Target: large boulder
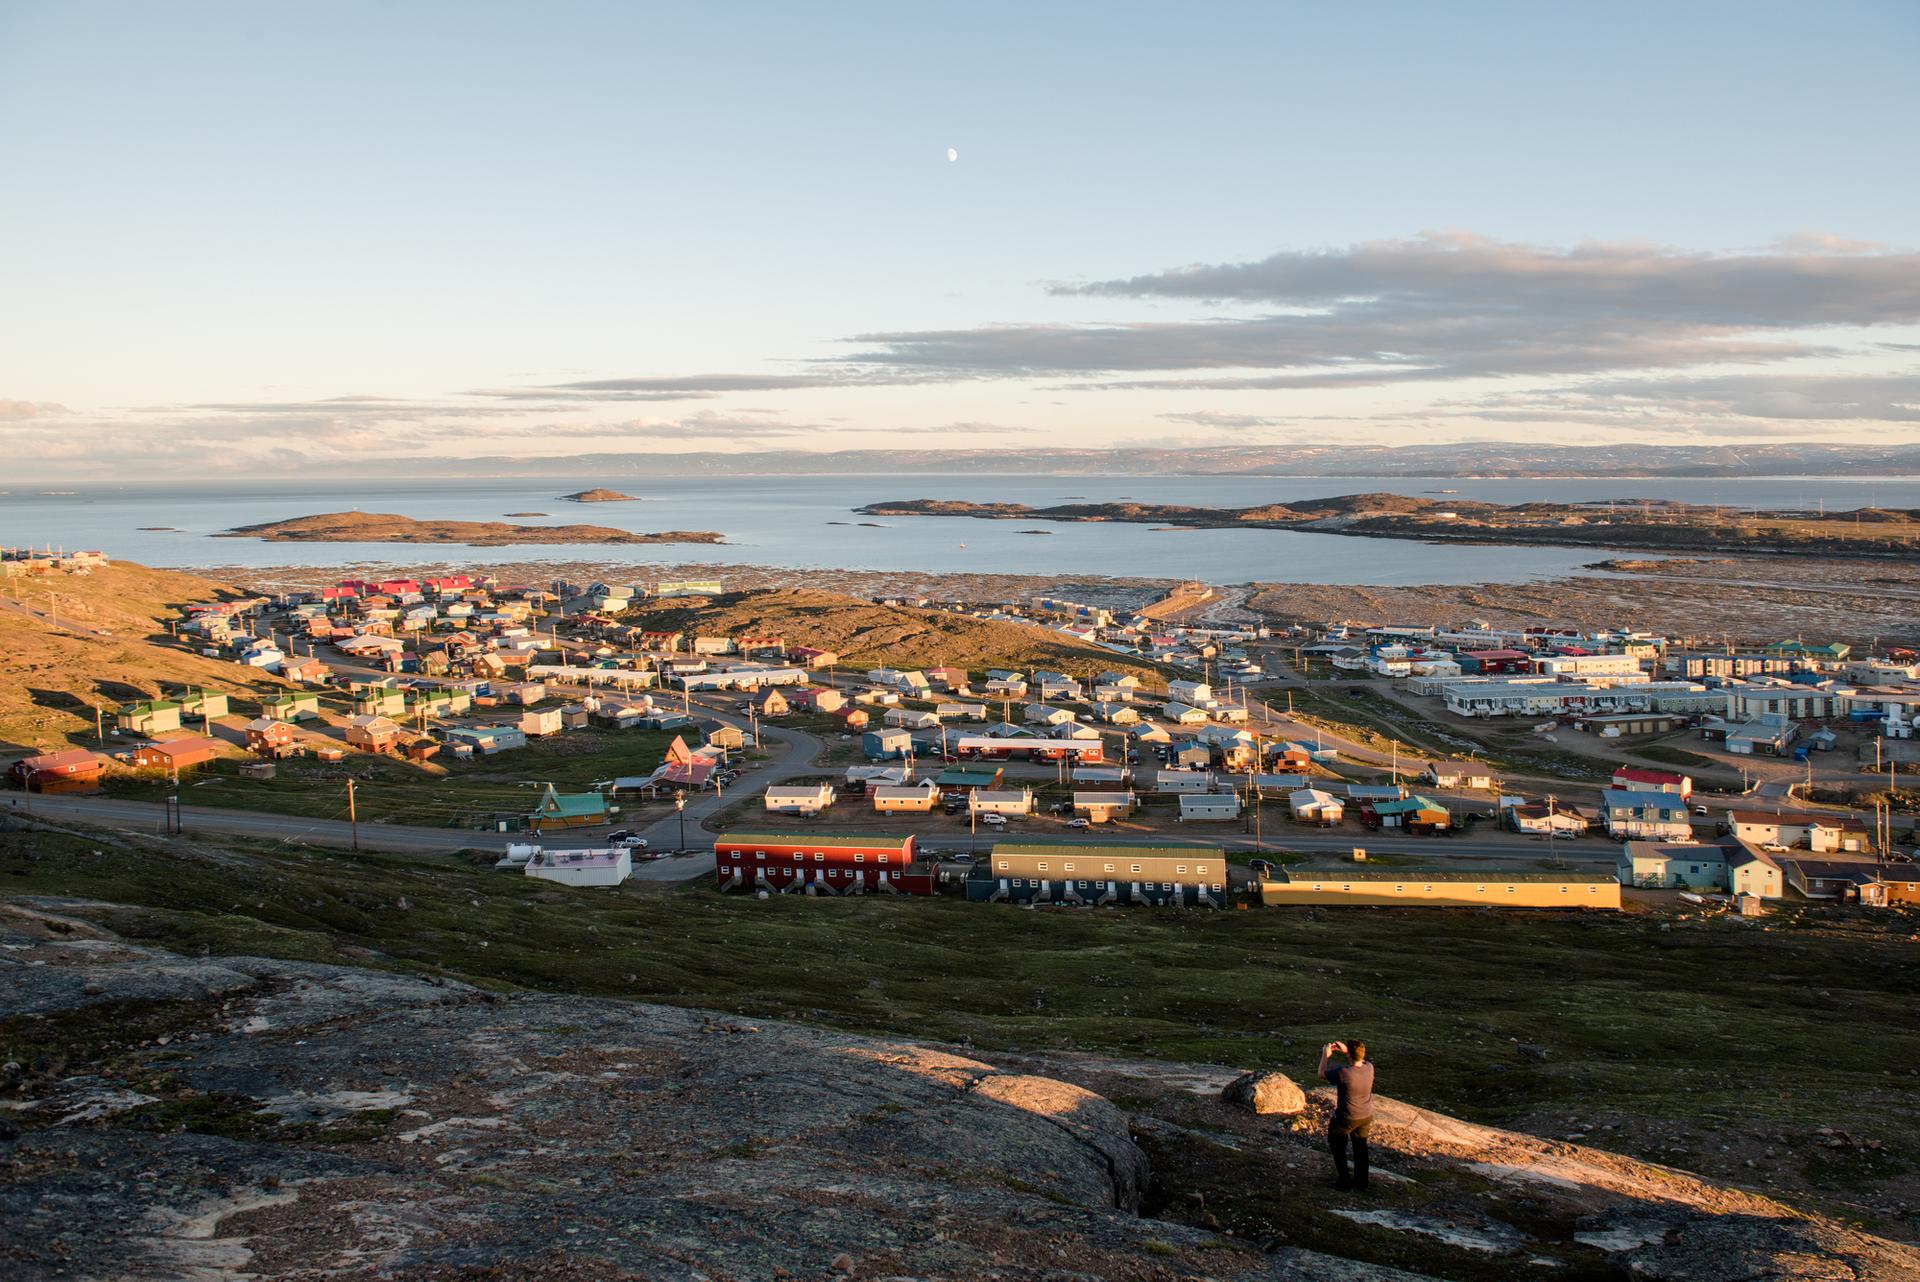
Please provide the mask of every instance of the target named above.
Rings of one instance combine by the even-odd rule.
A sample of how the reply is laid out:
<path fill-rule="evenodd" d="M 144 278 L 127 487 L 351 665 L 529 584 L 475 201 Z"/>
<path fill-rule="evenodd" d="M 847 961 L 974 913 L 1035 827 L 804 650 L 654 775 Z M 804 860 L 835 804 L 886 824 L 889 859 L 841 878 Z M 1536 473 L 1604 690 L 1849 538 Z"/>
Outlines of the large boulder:
<path fill-rule="evenodd" d="M 1258 1115 L 1295 1115 L 1305 1110 L 1307 1101 L 1304 1091 L 1292 1079 L 1278 1072 L 1246 1072 L 1222 1089 L 1222 1098 L 1226 1103 Z"/>

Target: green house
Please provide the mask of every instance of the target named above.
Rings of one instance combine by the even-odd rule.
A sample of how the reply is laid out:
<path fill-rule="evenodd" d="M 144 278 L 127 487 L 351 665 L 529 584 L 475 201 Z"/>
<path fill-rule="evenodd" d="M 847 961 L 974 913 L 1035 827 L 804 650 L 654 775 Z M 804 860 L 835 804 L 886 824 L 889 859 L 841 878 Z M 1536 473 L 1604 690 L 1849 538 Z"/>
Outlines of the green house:
<path fill-rule="evenodd" d="M 182 718 L 203 720 L 229 715 L 229 697 L 226 693 L 197 690 L 183 694 L 179 702 Z"/>
<path fill-rule="evenodd" d="M 361 694 L 355 705 L 356 715 L 384 716 L 405 716 L 407 709 L 406 695 L 402 689 L 381 687 L 370 687 Z"/>
<path fill-rule="evenodd" d="M 262 700 L 262 715 L 272 720 L 289 722 L 318 717 L 321 711 L 318 694 L 294 692 Z"/>
<path fill-rule="evenodd" d="M 597 792 L 560 794 L 552 784 L 548 784 L 539 802 L 529 816 L 530 825 L 536 828 L 559 826 L 587 826 L 609 822 L 609 816 L 606 797 Z"/>
<path fill-rule="evenodd" d="M 150 700 L 123 705 L 117 710 L 115 716 L 116 729 L 130 733 L 152 735 L 182 729 L 181 704 L 166 700 Z"/>

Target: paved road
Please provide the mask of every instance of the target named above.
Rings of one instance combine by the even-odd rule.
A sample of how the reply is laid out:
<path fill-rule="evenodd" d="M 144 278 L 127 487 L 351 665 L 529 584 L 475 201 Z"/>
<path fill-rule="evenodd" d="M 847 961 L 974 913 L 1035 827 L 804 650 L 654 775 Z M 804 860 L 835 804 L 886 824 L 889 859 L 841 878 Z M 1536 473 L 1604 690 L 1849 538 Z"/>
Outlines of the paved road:
<path fill-rule="evenodd" d="M 184 833 L 209 832 L 285 841 L 291 843 L 351 848 L 354 830 L 348 822 L 223 808 L 184 805 L 182 820 Z M 87 796 L 33 795 L 30 799 L 17 794 L 6 799 L 15 810 L 55 818 L 69 818 L 105 826 L 160 834 L 164 829 L 164 808 L 162 804 Z M 527 837 L 459 829 L 417 828 L 370 822 L 359 825 L 359 845 L 364 849 L 410 852 L 447 852 L 468 848 L 495 850 Z"/>

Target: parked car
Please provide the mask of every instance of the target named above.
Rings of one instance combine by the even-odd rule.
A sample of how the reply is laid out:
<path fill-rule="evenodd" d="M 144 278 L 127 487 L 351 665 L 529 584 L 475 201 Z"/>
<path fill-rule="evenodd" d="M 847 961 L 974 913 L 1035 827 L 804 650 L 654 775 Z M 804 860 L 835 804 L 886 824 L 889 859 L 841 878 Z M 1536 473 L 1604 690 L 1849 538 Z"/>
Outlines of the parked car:
<path fill-rule="evenodd" d="M 1005 816 L 998 813 L 989 813 L 982 816 L 980 821 L 990 826 L 995 827 L 1005 826 L 1006 822 Z"/>
<path fill-rule="evenodd" d="M 1089 827 L 1090 823 L 1088 819 L 1083 817 L 1076 817 L 1067 821 L 1065 826 L 1070 829 L 1085 829 Z"/>
<path fill-rule="evenodd" d="M 1256 858 L 1248 861 L 1249 868 L 1257 877 L 1270 878 L 1275 874 L 1275 866 L 1270 860 Z"/>
<path fill-rule="evenodd" d="M 649 845 L 648 841 L 629 830 L 622 830 L 609 835 L 607 841 L 610 846 L 632 850 L 646 850 Z"/>

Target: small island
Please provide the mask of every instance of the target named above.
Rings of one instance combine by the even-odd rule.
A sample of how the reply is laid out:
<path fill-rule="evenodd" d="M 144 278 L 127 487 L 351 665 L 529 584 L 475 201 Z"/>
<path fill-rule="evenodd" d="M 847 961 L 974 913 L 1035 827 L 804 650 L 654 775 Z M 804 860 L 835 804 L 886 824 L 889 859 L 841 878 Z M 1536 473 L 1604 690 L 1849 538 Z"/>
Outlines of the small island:
<path fill-rule="evenodd" d="M 504 515 L 510 518 L 522 518 L 545 517 L 550 515 L 544 512 L 528 511 L 522 511 L 520 512 L 509 512 Z"/>
<path fill-rule="evenodd" d="M 402 515 L 356 512 L 313 515 L 233 528 L 215 537 L 250 537 L 273 542 L 394 542 L 454 544 L 485 547 L 531 544 L 719 544 L 725 536 L 713 531 L 673 531 L 644 533 L 597 525 L 524 526 L 490 521 L 419 520 Z"/>
<path fill-rule="evenodd" d="M 580 503 L 594 503 L 640 501 L 637 497 L 607 488 L 596 487 L 560 497 L 564 501 Z"/>

